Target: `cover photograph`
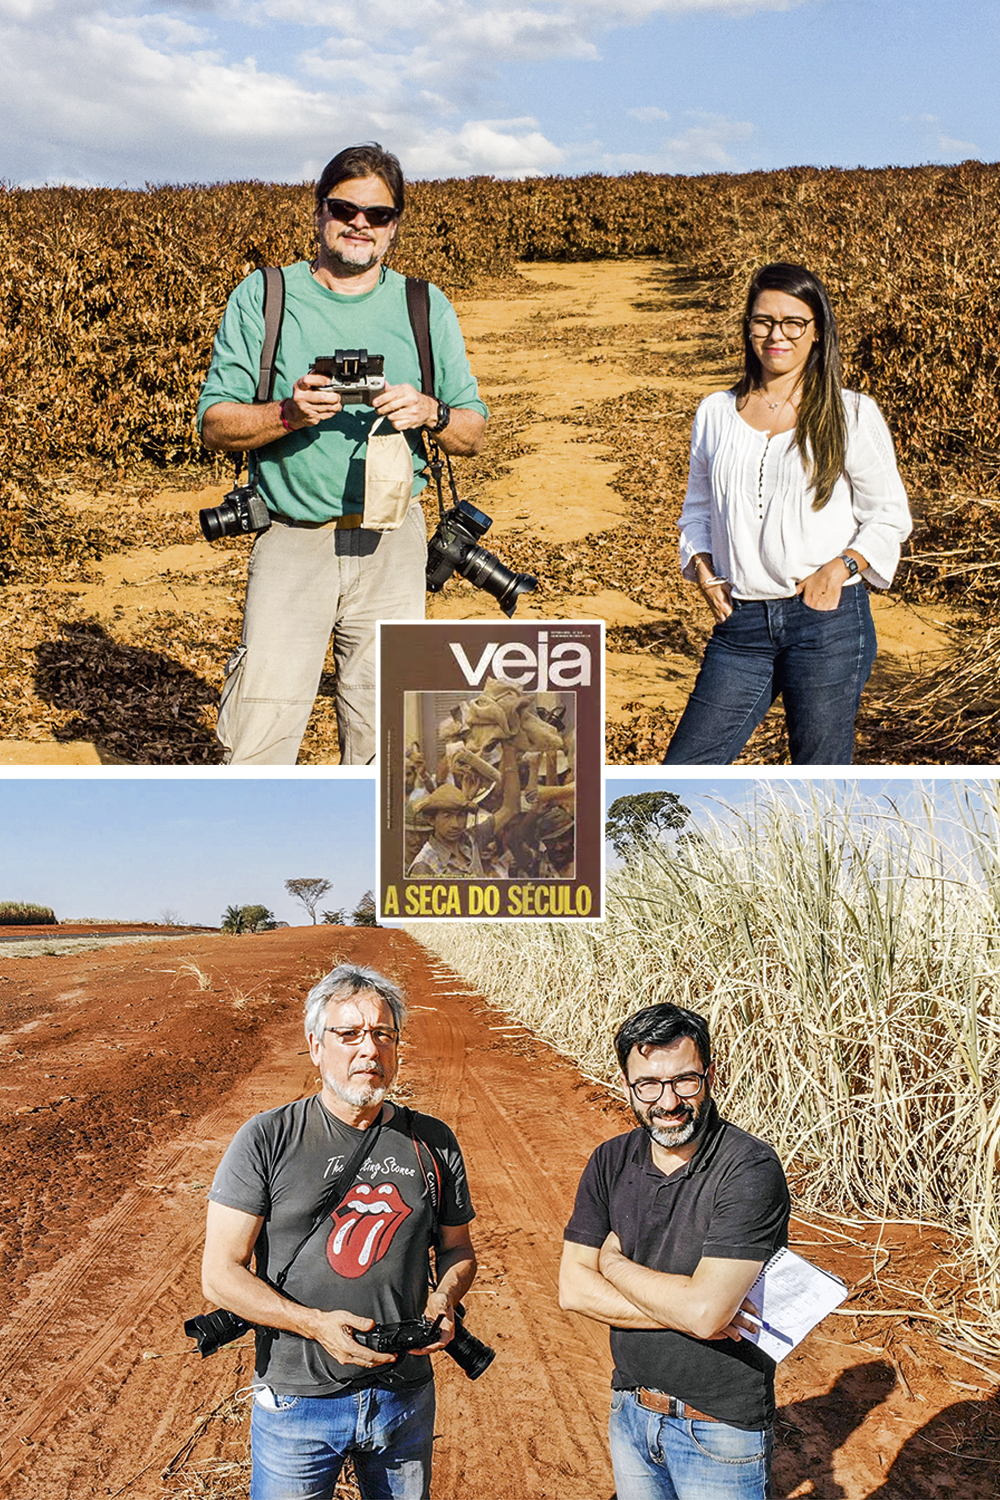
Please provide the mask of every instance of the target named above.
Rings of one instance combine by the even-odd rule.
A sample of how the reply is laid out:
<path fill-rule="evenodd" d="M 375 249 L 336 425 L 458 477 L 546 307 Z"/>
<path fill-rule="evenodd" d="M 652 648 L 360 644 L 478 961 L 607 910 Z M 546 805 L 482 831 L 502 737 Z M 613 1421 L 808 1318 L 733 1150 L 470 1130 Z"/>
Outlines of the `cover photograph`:
<path fill-rule="evenodd" d="M 443 621 L 381 623 L 378 629 L 379 918 L 594 919 L 603 916 L 603 622 L 529 620 L 520 622 Z"/>

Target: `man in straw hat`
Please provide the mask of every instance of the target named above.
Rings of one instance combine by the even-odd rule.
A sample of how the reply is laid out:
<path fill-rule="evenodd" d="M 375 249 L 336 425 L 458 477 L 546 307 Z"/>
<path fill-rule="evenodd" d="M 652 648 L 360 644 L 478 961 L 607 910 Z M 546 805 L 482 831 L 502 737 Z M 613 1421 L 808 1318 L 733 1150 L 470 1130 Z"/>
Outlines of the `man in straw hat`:
<path fill-rule="evenodd" d="M 408 878 L 461 879 L 503 878 L 503 872 L 491 862 L 485 852 L 487 847 L 520 811 L 520 783 L 516 757 L 512 746 L 508 741 L 501 748 L 501 783 L 503 800 L 499 808 L 469 828 L 467 820 L 477 805 L 451 783 L 444 783 L 414 806 L 417 823 L 429 829 L 429 836 L 419 851 L 408 872 Z"/>

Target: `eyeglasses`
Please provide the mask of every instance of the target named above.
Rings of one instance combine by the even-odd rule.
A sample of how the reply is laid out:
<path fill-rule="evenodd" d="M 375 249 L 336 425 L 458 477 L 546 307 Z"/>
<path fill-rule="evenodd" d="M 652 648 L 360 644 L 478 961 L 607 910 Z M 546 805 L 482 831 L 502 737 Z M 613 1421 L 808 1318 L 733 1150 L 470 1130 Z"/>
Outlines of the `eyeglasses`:
<path fill-rule="evenodd" d="M 816 320 L 793 317 L 777 319 L 762 315 L 754 315 L 748 319 L 748 325 L 752 337 L 769 337 L 775 326 L 787 338 L 794 342 L 801 338 L 809 325 Z"/>
<path fill-rule="evenodd" d="M 326 1033 L 331 1033 L 342 1043 L 346 1045 L 356 1045 L 362 1042 L 366 1035 L 370 1036 L 377 1046 L 392 1046 L 397 1044 L 399 1039 L 399 1031 L 383 1027 L 338 1027 L 328 1026 L 324 1028 Z"/>
<path fill-rule="evenodd" d="M 361 206 L 337 197 L 325 197 L 319 201 L 327 210 L 330 216 L 339 222 L 350 223 L 361 214 L 372 228 L 386 227 L 398 217 L 398 211 L 394 206 L 390 207 L 382 205 Z"/>
<path fill-rule="evenodd" d="M 651 1078 L 641 1079 L 634 1083 L 629 1082 L 628 1086 L 640 1102 L 651 1103 L 658 1102 L 667 1086 L 671 1088 L 676 1097 L 683 1099 L 696 1097 L 703 1089 L 706 1074 L 690 1073 L 679 1075 L 671 1079 L 661 1080 Z"/>

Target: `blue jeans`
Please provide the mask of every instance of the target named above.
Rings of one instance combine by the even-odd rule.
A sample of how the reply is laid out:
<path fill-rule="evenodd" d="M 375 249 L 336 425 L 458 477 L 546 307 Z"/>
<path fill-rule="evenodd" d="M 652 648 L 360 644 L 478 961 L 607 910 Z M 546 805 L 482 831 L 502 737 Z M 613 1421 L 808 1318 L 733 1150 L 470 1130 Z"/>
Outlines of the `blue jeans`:
<path fill-rule="evenodd" d="M 254 1396 L 251 1426 L 252 1468 L 250 1500 L 331 1500 L 346 1457 L 351 1455 L 363 1500 L 428 1500 L 435 1410 L 434 1380 L 414 1389 L 393 1391 L 372 1387 L 321 1398 L 290 1396 L 259 1389 Z"/>
<path fill-rule="evenodd" d="M 786 716 L 792 764 L 842 765 L 852 763 L 855 716 L 875 658 L 876 639 L 867 592 L 861 584 L 844 587 L 837 609 L 819 612 L 806 605 L 800 595 L 771 601 L 735 601 L 732 614 L 714 627 L 695 686 L 669 746 L 664 764 L 730 764 L 736 759 L 778 695 L 782 697 Z"/>
<path fill-rule="evenodd" d="M 747 1431 L 723 1423 L 675 1418 L 656 1413 L 639 1406 L 635 1391 L 613 1391 L 609 1431 L 617 1500 L 770 1500 L 771 1429 Z"/>

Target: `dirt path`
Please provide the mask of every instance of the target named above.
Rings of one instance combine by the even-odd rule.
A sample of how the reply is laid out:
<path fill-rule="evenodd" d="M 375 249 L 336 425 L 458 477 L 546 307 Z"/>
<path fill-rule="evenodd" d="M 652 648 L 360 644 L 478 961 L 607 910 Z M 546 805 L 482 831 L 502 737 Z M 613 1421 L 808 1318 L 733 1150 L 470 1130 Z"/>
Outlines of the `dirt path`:
<path fill-rule="evenodd" d="M 543 589 L 519 603 L 520 615 L 604 619 L 608 627 L 608 722 L 621 724 L 636 712 L 675 717 L 686 701 L 709 624 L 698 594 L 678 577 L 675 520 L 683 496 L 691 415 L 700 397 L 731 379 L 694 283 L 654 260 L 524 266 L 518 295 L 457 301 L 472 363 L 494 416 L 485 455 L 457 468 L 462 492 L 495 518 L 486 542 L 512 565 L 538 573 Z M 17 686 L 0 725 L 0 764 L 83 764 L 217 758 L 211 730 L 222 664 L 238 637 L 246 545 L 211 546 L 200 539 L 195 512 L 219 501 L 226 485 L 195 492 L 148 488 L 135 496 L 129 533 L 150 543 L 109 554 L 82 573 L 37 587 L 6 590 L 0 613 L 15 645 L 7 668 Z M 882 670 L 910 666 L 920 653 L 943 650 L 953 637 L 955 617 L 944 607 L 922 608 L 875 597 Z M 490 597 L 454 580 L 429 606 L 431 617 L 500 617 Z M 325 680 L 304 746 L 303 761 L 328 764 L 336 755 L 329 679 Z M 79 494 L 68 499 L 71 521 L 82 525 L 107 509 L 107 497 Z"/>
<path fill-rule="evenodd" d="M 558 1311 L 555 1293 L 559 1244 L 579 1172 L 593 1146 L 627 1124 L 620 1105 L 503 1017 L 403 933 L 306 927 L 241 939 L 196 937 L 189 944 L 0 962 L 0 1118 L 0 1356 L 6 1376 L 0 1398 L 0 1492 L 12 1500 L 245 1496 L 245 1404 L 229 1400 L 251 1377 L 248 1350 L 237 1344 L 204 1362 L 191 1354 L 179 1324 L 202 1305 L 197 1278 L 206 1188 L 224 1146 L 247 1115 L 314 1089 L 299 1024 L 302 995 L 340 957 L 372 963 L 400 978 L 410 994 L 411 1024 L 399 1095 L 453 1123 L 466 1153 L 478 1216 L 474 1230 L 482 1269 L 468 1301 L 469 1326 L 499 1351 L 494 1368 L 473 1384 L 447 1359 L 440 1360 L 436 1500 L 605 1500 L 613 1493 L 604 1434 L 610 1362 L 604 1330 Z M 780 1369 L 779 1494 L 834 1500 L 942 1500 L 958 1491 L 971 1500 L 994 1496 L 1000 1430 L 993 1381 L 934 1344 L 924 1322 L 833 1317 Z M 794 1241 L 811 1257 L 858 1282 L 872 1267 L 865 1231 L 839 1222 L 797 1223 Z M 920 1285 L 943 1251 L 903 1227 L 881 1235 L 881 1274 Z"/>

